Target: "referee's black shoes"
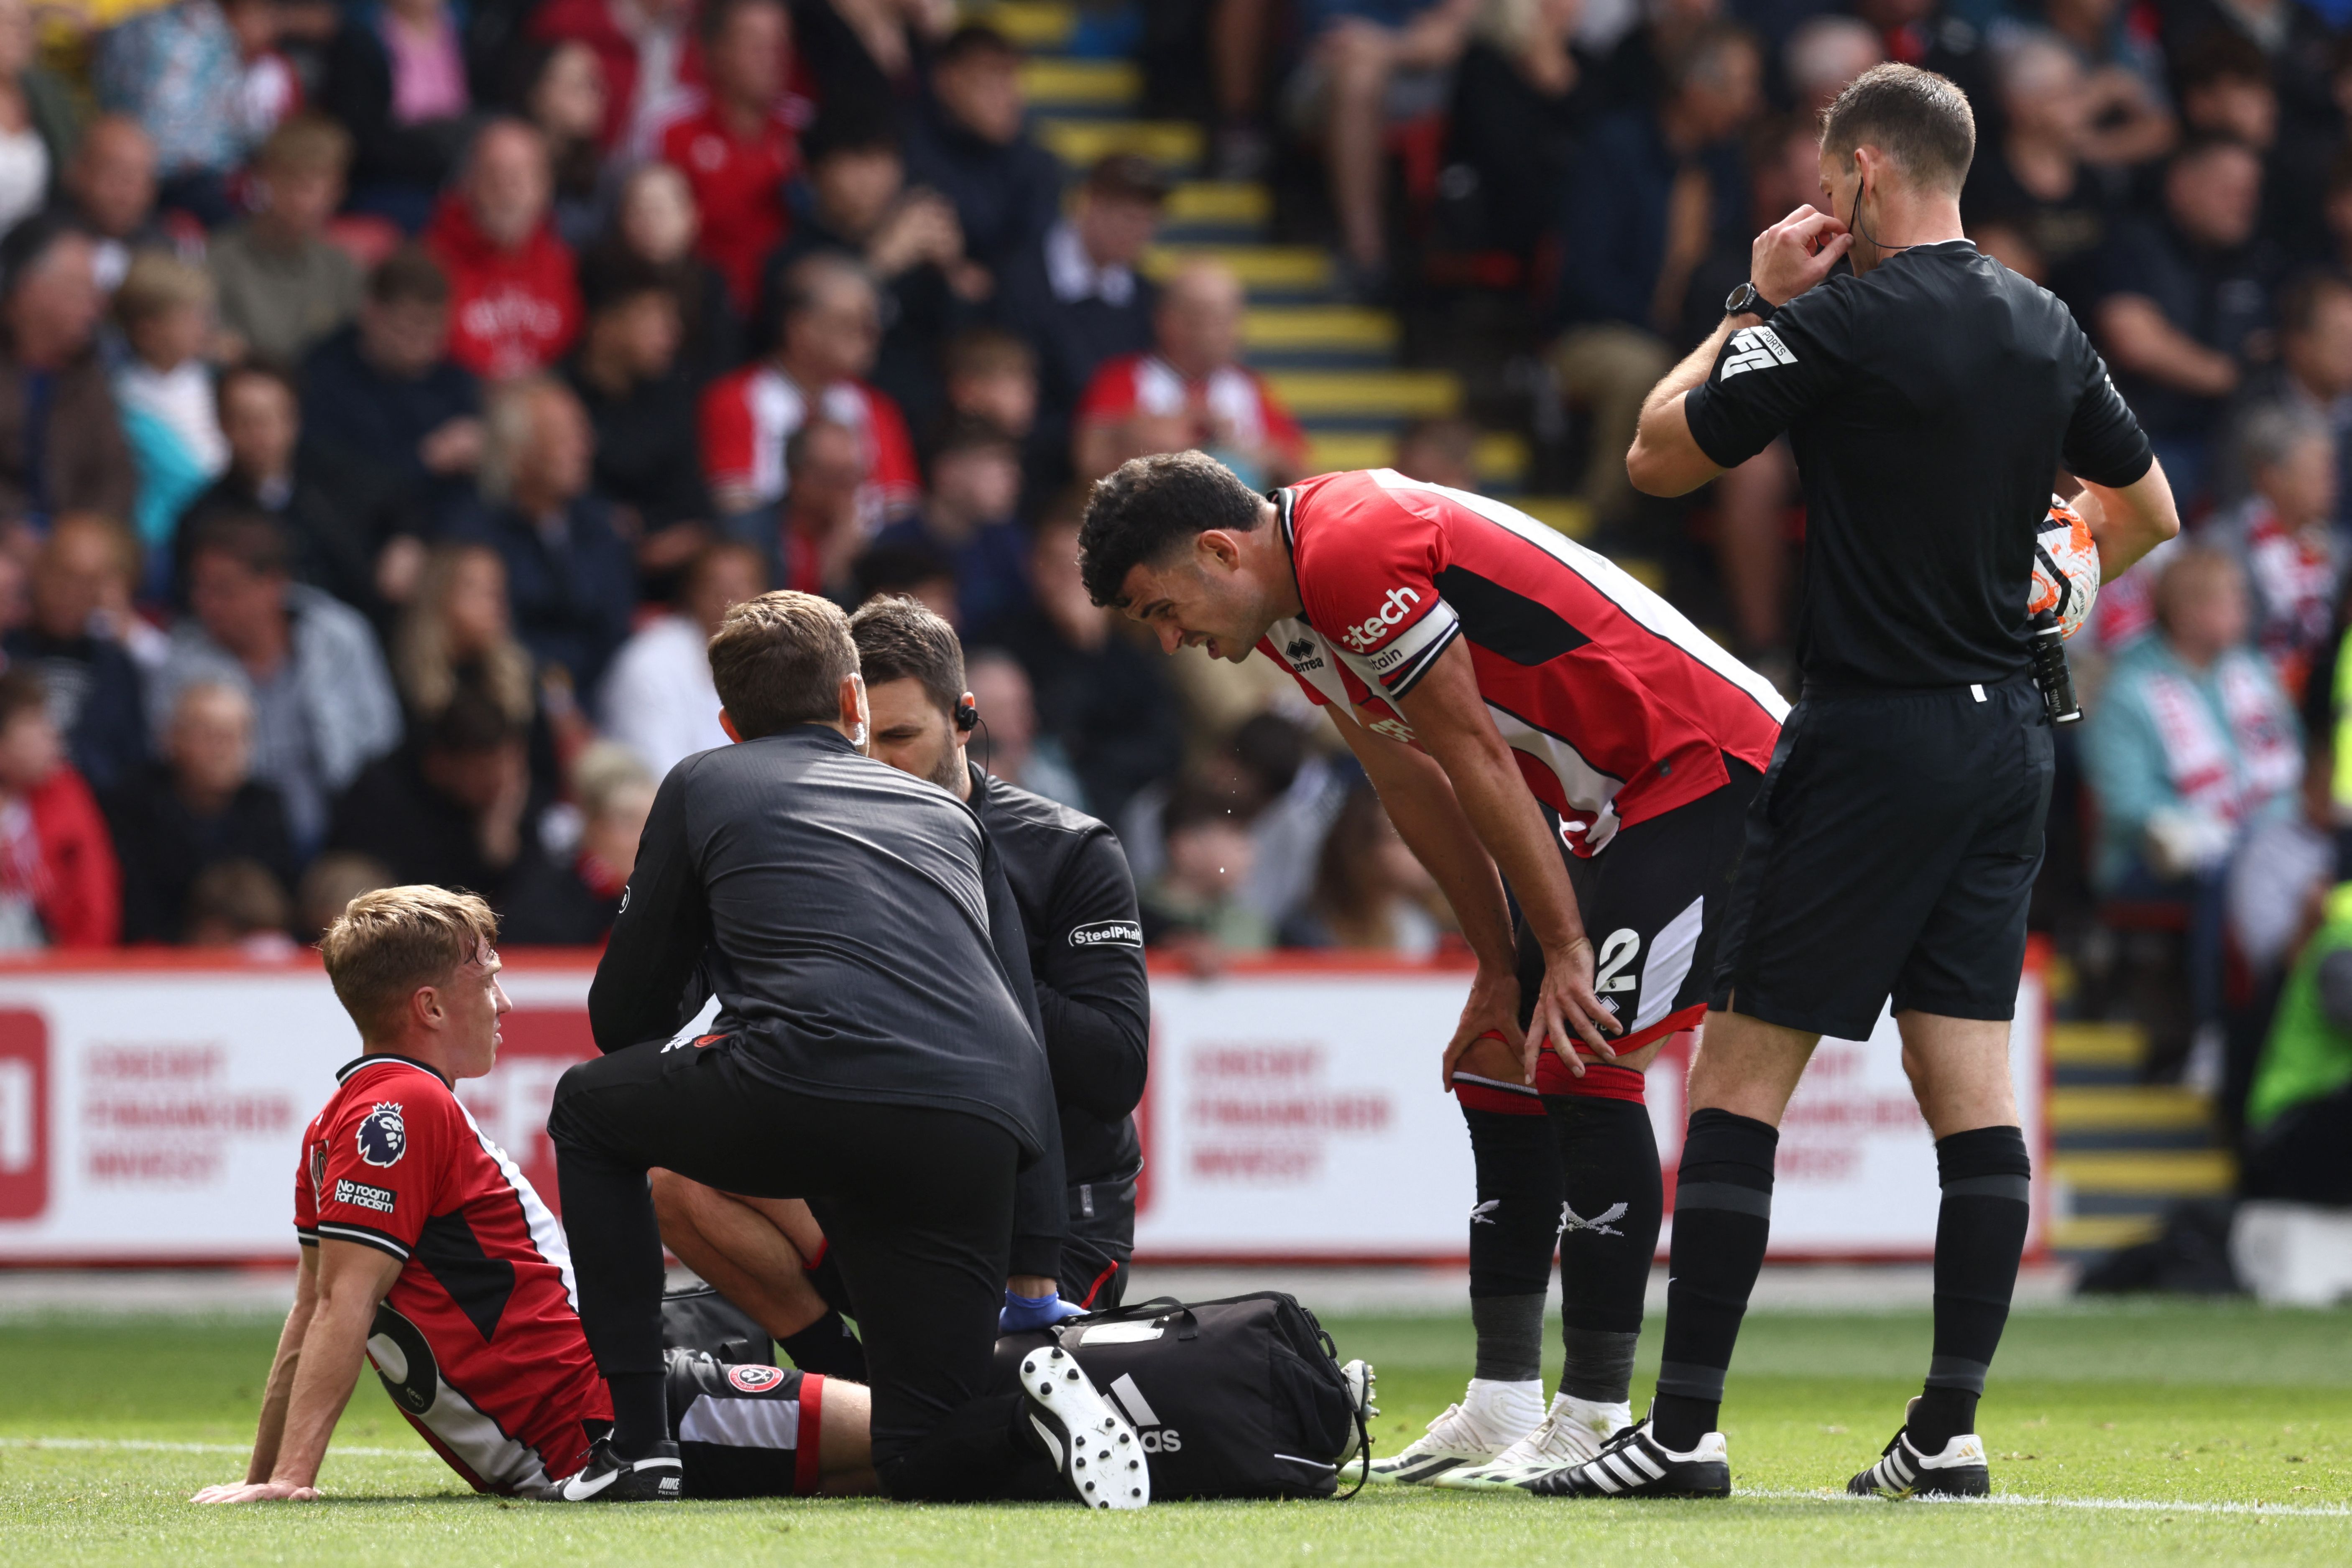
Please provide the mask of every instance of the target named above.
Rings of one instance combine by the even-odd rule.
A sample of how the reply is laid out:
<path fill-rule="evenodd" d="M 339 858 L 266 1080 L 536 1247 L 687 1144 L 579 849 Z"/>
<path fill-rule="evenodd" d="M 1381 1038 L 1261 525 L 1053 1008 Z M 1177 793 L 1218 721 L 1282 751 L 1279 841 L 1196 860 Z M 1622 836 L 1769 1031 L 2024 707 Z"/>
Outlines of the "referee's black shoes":
<path fill-rule="evenodd" d="M 677 1446 L 675 1442 L 663 1441 L 635 1460 L 624 1458 L 613 1450 L 608 1437 L 596 1440 L 585 1466 L 562 1484 L 558 1496 L 563 1502 L 626 1502 L 677 1500 L 682 1495 L 683 1468 Z"/>
<path fill-rule="evenodd" d="M 1916 1497 L 1970 1498 L 1988 1496 L 1990 1490 L 1989 1469 L 1981 1438 L 1974 1433 L 1954 1436 L 1936 1455 L 1924 1454 L 1910 1442 L 1907 1421 L 1911 1405 L 1906 1405 L 1906 1424 L 1889 1440 L 1877 1462 L 1851 1479 L 1846 1490 L 1852 1495 L 1896 1500 Z"/>
<path fill-rule="evenodd" d="M 1538 1469 L 1492 1469 L 1438 1478 L 1434 1484 L 1448 1490 L 1514 1490 L 1538 1496 L 1569 1498 L 1719 1499 L 1730 1495 L 1727 1445 L 1720 1432 L 1706 1433 L 1688 1453 L 1671 1450 L 1654 1439 L 1647 1418 L 1616 1432 L 1591 1458 L 1575 1464 Z"/>
<path fill-rule="evenodd" d="M 1100 1511 L 1141 1509 L 1151 1500 L 1150 1473 L 1139 1437 L 1118 1406 L 1100 1393 L 1069 1354 L 1056 1346 L 1034 1351 L 1023 1360 L 1021 1373 L 1029 1421 L 1075 1495 L 1088 1508 Z"/>

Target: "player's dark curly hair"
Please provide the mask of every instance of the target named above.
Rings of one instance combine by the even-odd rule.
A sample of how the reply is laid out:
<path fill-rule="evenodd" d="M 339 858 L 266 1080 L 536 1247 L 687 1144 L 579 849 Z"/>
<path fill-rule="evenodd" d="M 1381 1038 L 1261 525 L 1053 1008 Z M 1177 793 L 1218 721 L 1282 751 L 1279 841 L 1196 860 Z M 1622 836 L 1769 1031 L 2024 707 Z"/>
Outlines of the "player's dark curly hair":
<path fill-rule="evenodd" d="M 1143 456 L 1129 460 L 1093 486 L 1079 536 L 1081 574 L 1087 591 L 1096 605 L 1125 607 L 1124 582 L 1135 566 L 1163 559 L 1179 545 L 1213 528 L 1244 533 L 1258 527 L 1262 497 L 1223 464 L 1195 450 Z"/>

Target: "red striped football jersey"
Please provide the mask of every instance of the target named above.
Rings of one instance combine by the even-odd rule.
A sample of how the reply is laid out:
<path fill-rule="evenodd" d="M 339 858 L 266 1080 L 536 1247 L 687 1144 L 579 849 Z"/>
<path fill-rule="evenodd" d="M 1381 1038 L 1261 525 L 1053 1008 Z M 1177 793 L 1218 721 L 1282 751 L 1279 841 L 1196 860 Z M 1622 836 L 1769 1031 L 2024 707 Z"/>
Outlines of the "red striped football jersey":
<path fill-rule="evenodd" d="M 406 1058 L 367 1055 L 340 1070 L 341 1088 L 307 1130 L 296 1191 L 296 1228 L 306 1246 L 326 1238 L 379 1248 L 404 1265 L 377 1312 L 367 1351 L 389 1394 L 429 1445 L 478 1490 L 539 1497 L 584 1465 L 593 1438 L 587 1424 L 610 1425 L 612 1407 L 577 1315 L 572 1268 L 562 1230 L 511 1159 L 488 1139 L 437 1073 Z"/>
<path fill-rule="evenodd" d="M 1414 744 L 1413 731 L 1398 705 L 1457 638 L 1467 643 L 1481 696 L 1534 794 L 1561 816 L 1563 841 L 1579 854 L 1598 852 L 1621 827 L 1661 815 L 1726 783 L 1725 754 L 1765 770 L 1788 707 L 1770 684 L 1738 662 L 1655 593 L 1605 558 L 1501 502 L 1378 469 L 1323 475 L 1276 493 L 1304 614 L 1273 626 L 1258 646 L 1292 674 L 1310 697 L 1391 738 Z"/>

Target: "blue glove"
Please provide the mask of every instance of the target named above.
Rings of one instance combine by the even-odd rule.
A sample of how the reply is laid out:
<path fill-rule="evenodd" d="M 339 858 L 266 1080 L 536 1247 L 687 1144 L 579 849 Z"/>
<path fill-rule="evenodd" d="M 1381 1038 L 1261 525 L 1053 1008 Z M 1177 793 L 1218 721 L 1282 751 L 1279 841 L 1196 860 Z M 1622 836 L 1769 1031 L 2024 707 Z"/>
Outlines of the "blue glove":
<path fill-rule="evenodd" d="M 1045 1328 L 1071 1317 L 1084 1315 L 1084 1308 L 1063 1301 L 1055 1291 L 1035 1298 L 1020 1295 L 1008 1289 L 1005 1293 L 1005 1303 L 1000 1313 L 1000 1334 Z"/>

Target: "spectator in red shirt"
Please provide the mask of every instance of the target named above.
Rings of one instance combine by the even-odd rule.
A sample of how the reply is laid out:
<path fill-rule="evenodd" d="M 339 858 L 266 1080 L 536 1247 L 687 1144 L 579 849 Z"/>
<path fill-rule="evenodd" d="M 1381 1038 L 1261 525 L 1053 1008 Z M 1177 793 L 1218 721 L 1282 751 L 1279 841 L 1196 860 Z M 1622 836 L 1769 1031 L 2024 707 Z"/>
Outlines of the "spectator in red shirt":
<path fill-rule="evenodd" d="M 582 312 L 572 255 L 550 225 L 551 179 L 547 144 L 540 131 L 520 120 L 500 119 L 488 123 L 474 140 L 459 189 L 444 199 L 425 242 L 447 274 L 451 287 L 450 359 L 479 375 L 498 380 L 537 371 L 559 359 L 577 330 Z"/>
<path fill-rule="evenodd" d="M 118 943 L 121 925 L 121 873 L 110 836 L 89 786 L 65 758 L 63 739 L 49 716 L 46 693 L 39 680 L 21 671 L 0 674 L 0 949 L 104 947 Z"/>
<path fill-rule="evenodd" d="M 777 0 L 711 0 L 701 23 L 708 86 L 682 98 L 655 142 L 661 159 L 685 173 L 701 214 L 700 251 L 725 276 L 737 311 L 749 315 L 756 302 L 761 262 L 789 231 L 783 188 L 798 166 L 795 101 L 785 90 L 791 30 L 787 11 Z"/>
<path fill-rule="evenodd" d="M 1244 297 L 1239 278 L 1223 263 L 1202 259 L 1188 264 L 1169 283 L 1154 315 L 1156 350 L 1108 361 L 1097 373 L 1079 403 L 1074 457 L 1081 477 L 1098 478 L 1129 457 L 1193 447 L 1213 453 L 1257 488 L 1283 484 L 1304 474 L 1307 456 L 1304 433 L 1257 373 L 1239 363 Z"/>
<path fill-rule="evenodd" d="M 761 542 L 771 530 L 776 504 L 790 488 L 784 448 L 792 434 L 814 417 L 844 424 L 857 434 L 864 454 L 866 476 L 859 494 L 862 525 L 868 533 L 912 507 L 920 497 L 920 480 L 905 422 L 893 400 L 864 382 L 877 355 L 880 334 L 878 298 L 869 273 L 859 262 L 833 252 L 806 257 L 785 275 L 780 293 L 781 326 L 773 352 L 712 384 L 702 403 L 702 459 L 717 512 L 730 532 L 751 542 Z"/>

